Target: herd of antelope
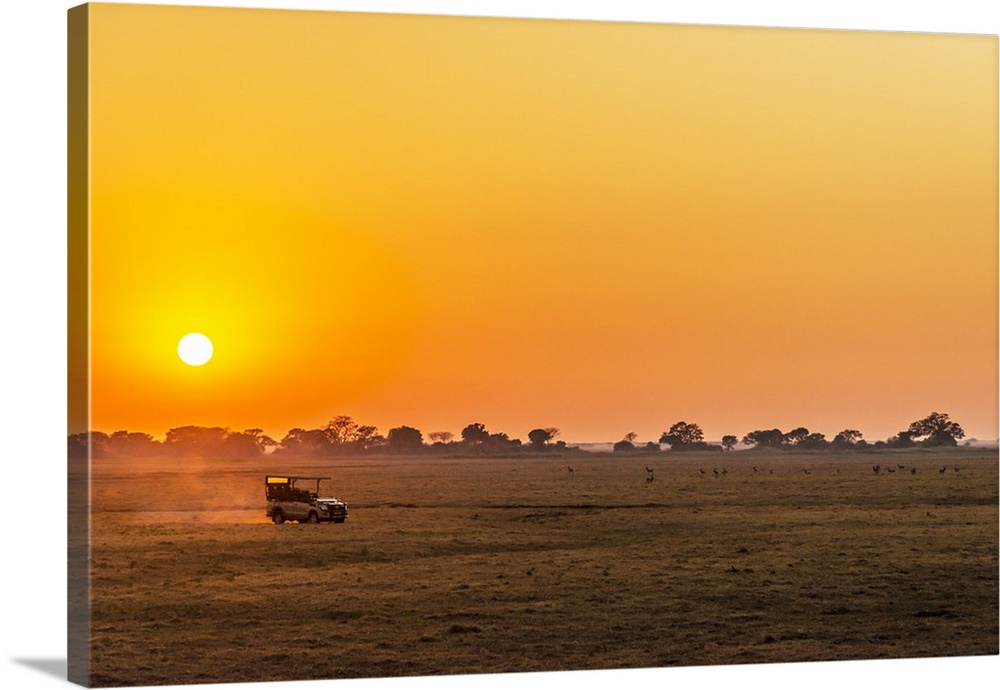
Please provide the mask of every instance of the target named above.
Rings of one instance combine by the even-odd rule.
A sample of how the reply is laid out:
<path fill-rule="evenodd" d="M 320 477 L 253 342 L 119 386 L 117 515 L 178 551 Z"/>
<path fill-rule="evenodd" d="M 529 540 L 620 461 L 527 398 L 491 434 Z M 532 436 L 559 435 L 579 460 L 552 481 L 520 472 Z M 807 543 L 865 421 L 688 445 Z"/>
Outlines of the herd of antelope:
<path fill-rule="evenodd" d="M 889 466 L 884 467 L 880 464 L 873 465 L 872 470 L 875 475 L 879 475 L 883 473 L 889 474 L 893 474 L 898 471 L 904 473 L 908 469 L 911 475 L 917 475 L 917 468 L 897 463 L 895 467 Z M 645 465 L 646 477 L 646 484 L 652 484 L 655 480 L 655 469 Z M 729 472 L 728 468 L 722 467 L 721 471 L 717 468 L 713 468 L 711 472 L 716 479 L 726 476 Z M 763 470 L 754 465 L 751 470 L 756 474 L 763 474 Z M 949 468 L 942 465 L 938 471 L 940 475 L 944 475 Z M 803 473 L 807 475 L 813 475 L 813 469 L 804 468 Z M 575 471 L 574 466 L 567 466 L 568 474 L 573 475 Z M 960 473 L 961 467 L 955 464 L 952 469 L 956 473 Z M 703 468 L 699 468 L 700 475 L 707 476 L 708 472 Z M 773 470 L 768 470 L 768 474 L 773 475 Z M 837 468 L 837 474 L 841 473 Z"/>

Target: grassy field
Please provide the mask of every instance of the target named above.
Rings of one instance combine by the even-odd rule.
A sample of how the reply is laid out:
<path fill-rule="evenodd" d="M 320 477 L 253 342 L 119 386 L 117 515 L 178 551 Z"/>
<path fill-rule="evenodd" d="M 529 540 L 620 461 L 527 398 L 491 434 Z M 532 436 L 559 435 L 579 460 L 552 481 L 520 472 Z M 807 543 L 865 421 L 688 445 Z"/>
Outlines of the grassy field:
<path fill-rule="evenodd" d="M 949 449 L 857 454 L 758 453 L 563 457 L 268 459 L 216 461 L 94 461 L 92 683 L 102 686 L 581 669 L 998 654 L 998 464 L 996 451 Z M 263 475 L 275 471 L 333 476 L 332 493 L 350 504 L 346 525 L 272 525 L 264 518 Z"/>

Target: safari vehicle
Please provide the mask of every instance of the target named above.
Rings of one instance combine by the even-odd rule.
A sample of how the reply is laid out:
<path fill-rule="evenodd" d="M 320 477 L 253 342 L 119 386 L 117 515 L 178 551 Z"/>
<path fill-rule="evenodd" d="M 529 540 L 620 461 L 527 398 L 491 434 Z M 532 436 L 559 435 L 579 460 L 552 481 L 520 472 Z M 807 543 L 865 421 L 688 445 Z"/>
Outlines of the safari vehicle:
<path fill-rule="evenodd" d="M 265 480 L 266 514 L 276 525 L 293 520 L 303 523 L 335 522 L 342 523 L 346 520 L 348 509 L 344 502 L 336 498 L 319 496 L 321 481 L 331 479 L 327 477 L 278 476 L 266 475 Z M 315 491 L 297 487 L 299 481 L 316 482 Z"/>

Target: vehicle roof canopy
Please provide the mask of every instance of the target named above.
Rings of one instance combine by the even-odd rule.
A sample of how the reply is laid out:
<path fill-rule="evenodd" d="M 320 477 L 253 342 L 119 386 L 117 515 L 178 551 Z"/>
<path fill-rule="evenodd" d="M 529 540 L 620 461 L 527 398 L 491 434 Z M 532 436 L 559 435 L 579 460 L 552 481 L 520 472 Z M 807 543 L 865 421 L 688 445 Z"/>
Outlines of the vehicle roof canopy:
<path fill-rule="evenodd" d="M 306 476 L 288 475 L 283 475 L 279 476 L 275 475 L 267 475 L 265 478 L 265 484 L 289 484 L 299 480 L 306 480 L 319 481 L 332 479 L 329 477 Z"/>

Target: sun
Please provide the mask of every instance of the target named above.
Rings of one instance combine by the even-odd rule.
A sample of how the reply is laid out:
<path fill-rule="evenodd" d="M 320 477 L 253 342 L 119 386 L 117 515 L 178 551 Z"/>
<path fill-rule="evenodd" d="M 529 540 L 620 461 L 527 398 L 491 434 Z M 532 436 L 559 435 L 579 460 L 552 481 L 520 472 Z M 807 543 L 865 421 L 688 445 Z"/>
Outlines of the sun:
<path fill-rule="evenodd" d="M 177 347 L 178 354 L 181 360 L 187 364 L 193 366 L 201 366 L 207 362 L 212 358 L 214 349 L 212 342 L 208 337 L 200 333 L 189 333 L 181 338 Z"/>

